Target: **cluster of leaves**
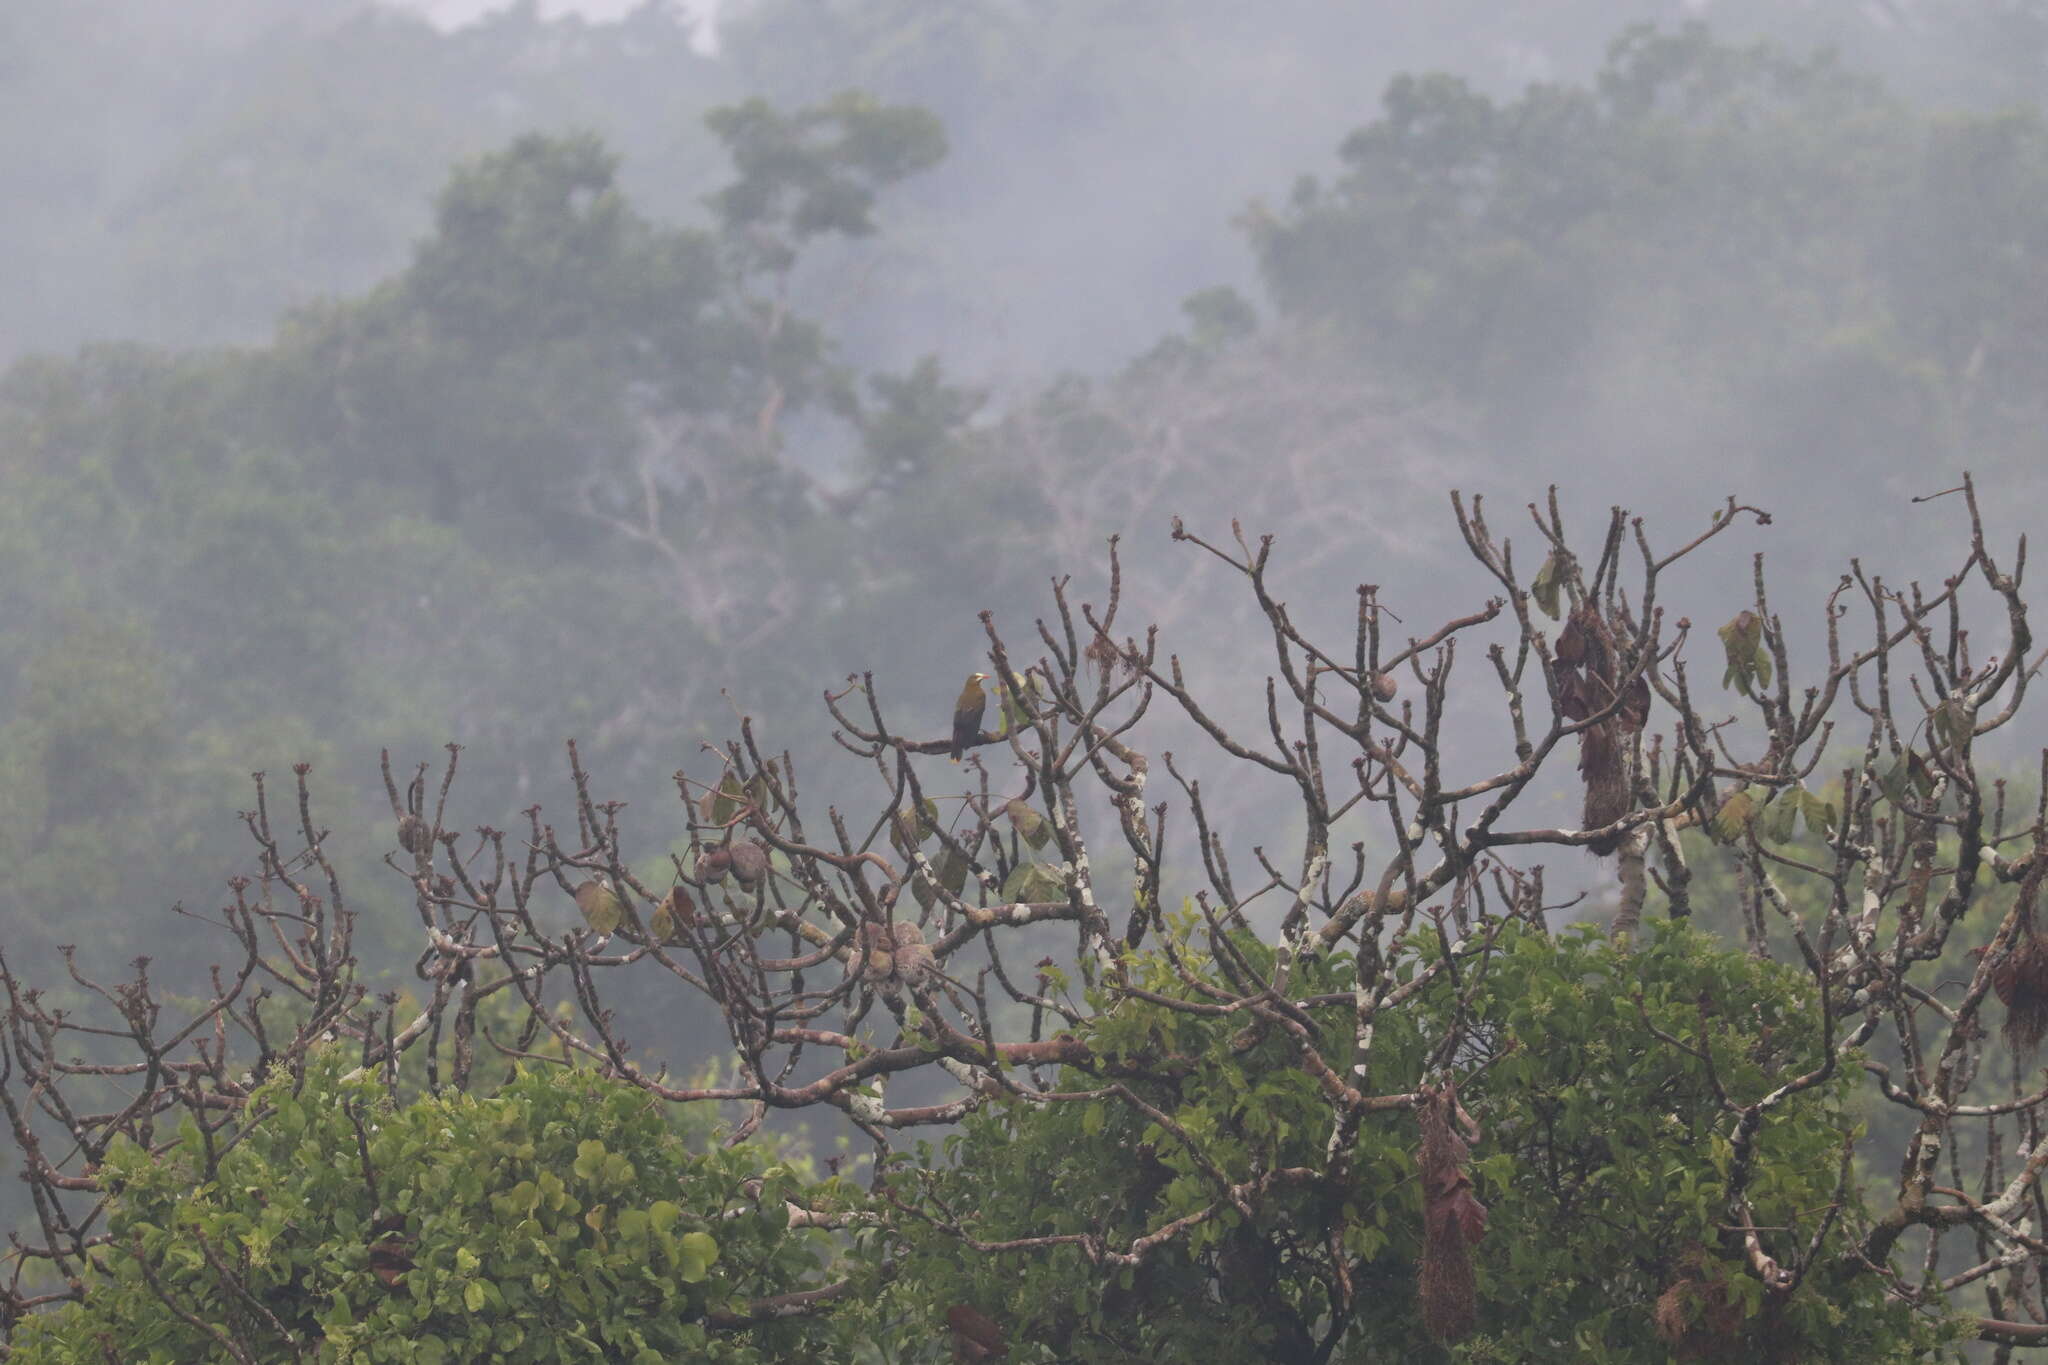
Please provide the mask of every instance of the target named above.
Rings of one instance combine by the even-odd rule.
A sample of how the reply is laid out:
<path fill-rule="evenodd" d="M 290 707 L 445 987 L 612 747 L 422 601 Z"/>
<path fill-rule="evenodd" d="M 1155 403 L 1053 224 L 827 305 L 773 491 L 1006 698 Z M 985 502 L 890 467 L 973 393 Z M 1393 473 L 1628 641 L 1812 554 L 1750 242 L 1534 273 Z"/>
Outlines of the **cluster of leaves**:
<path fill-rule="evenodd" d="M 649 1097 L 580 1071 L 549 1067 L 516 1077 L 488 1099 L 450 1093 L 395 1107 L 378 1076 L 351 1075 L 343 1049 L 316 1054 L 300 1077 L 278 1076 L 250 1097 L 263 1116 L 231 1150 L 218 1151 L 190 1124 L 164 1152 L 117 1145 L 101 1169 L 114 1198 L 101 1276 L 85 1301 L 27 1321 L 13 1339 L 11 1360 L 39 1365 L 112 1357 L 142 1365 L 225 1358 L 249 1362 L 537 1362 L 608 1360 L 647 1365 L 679 1359 L 743 1362 L 789 1359 L 800 1334 L 808 1358 L 826 1359 L 831 1343 L 818 1326 L 712 1327 L 732 1305 L 806 1286 L 832 1254 L 824 1232 L 789 1227 L 784 1200 L 794 1176 L 753 1148 L 684 1140 Z"/>
<path fill-rule="evenodd" d="M 986 1110 L 891 1181 L 904 1203 L 925 1198 L 938 1213 L 915 1240 L 885 1305 L 929 1326 L 943 1303 L 975 1302 L 1040 1352 L 1012 1358 L 1096 1362 L 1277 1359 L 1651 1362 L 1670 1358 L 1903 1362 L 1930 1358 L 1951 1335 L 1940 1318 L 1913 1314 L 1865 1278 L 1827 1270 L 1767 1303 L 1722 1219 L 1730 1159 L 1721 1095 L 1758 1096 L 1825 1049 L 1809 980 L 1801 972 L 1724 947 L 1696 928 L 1662 921 L 1631 950 L 1582 925 L 1553 936 L 1510 926 L 1464 1002 L 1478 1021 L 1460 1102 L 1484 1120 L 1467 1169 L 1488 1216 L 1478 1251 L 1475 1331 L 1452 1352 L 1429 1344 L 1419 1300 L 1426 1231 L 1417 1120 L 1395 1112 L 1361 1130 L 1340 1186 L 1313 1180 L 1246 1220 L 1226 1209 L 1164 1255 L 1120 1270 L 1095 1263 L 1080 1238 L 1138 1239 L 1208 1206 L 1218 1181 L 1243 1182 L 1307 1166 L 1328 1175 L 1317 1086 L 1271 1034 L 1230 1014 L 1207 1019 L 1131 1001 L 1091 1017 L 1084 1036 L 1102 1053 L 1148 1078 L 1125 1082 L 1154 1117 L 1114 1094 L 1051 1107 L 1018 1102 Z M 1856 1121 L 1850 1072 L 1772 1114 L 1752 1179 L 1759 1218 L 1836 1246 L 1858 1216 L 1844 1158 Z M 1420 994 L 1417 1011 L 1388 1016 L 1372 1047 L 1375 1083 L 1405 1089 L 1421 1079 L 1431 1037 L 1459 1006 L 1460 986 L 1441 978 Z M 1315 965 L 1303 993 L 1334 1000 L 1310 1013 L 1334 1043 L 1353 1023 L 1341 1004 L 1354 964 L 1342 954 Z M 1133 963 L 1144 986 L 1178 1000 L 1192 995 L 1162 951 Z M 1333 1305 L 1314 1270 L 1341 1262 L 1354 1296 Z M 1067 1070 L 1047 1089 L 1086 1095 L 1102 1079 Z M 1203 960 L 1180 915 L 1177 952 L 1189 963 Z M 1255 965 L 1270 951 L 1246 937 L 1233 946 Z M 984 1254 L 961 1256 L 963 1235 Z"/>
<path fill-rule="evenodd" d="M 752 1143 L 723 1147 L 694 1122 L 682 1135 L 645 1092 L 559 1065 L 517 1073 L 489 1099 L 448 1092 L 395 1105 L 386 1082 L 330 1048 L 250 1095 L 258 1120 L 225 1152 L 190 1125 L 158 1153 L 117 1144 L 101 1169 L 113 1197 L 101 1265 L 83 1301 L 24 1320 L 11 1359 L 39 1363 L 117 1356 L 124 1361 L 479 1361 L 848 1359 L 863 1340 L 924 1360 L 949 1331 L 992 1330 L 1015 1361 L 1451 1358 L 1424 1327 L 1426 1123 L 1397 1110 L 1366 1126 L 1341 1166 L 1325 1166 L 1317 1087 L 1266 1029 L 1132 1002 L 1091 1018 L 1084 1037 L 1129 1090 L 1076 1103 L 994 1105 L 889 1175 L 877 1200 L 836 1180 L 808 1181 Z M 1467 1103 L 1486 1120 L 1455 1178 L 1485 1200 L 1472 1318 L 1456 1359 L 1507 1362 L 1560 1355 L 1616 1364 L 1667 1358 L 1874 1361 L 1921 1360 L 1945 1339 L 1941 1324 L 1888 1300 L 1868 1277 L 1825 1272 L 1766 1302 L 1719 1217 L 1731 1151 L 1720 1127 L 1722 1093 L 1757 1094 L 1823 1046 L 1805 977 L 1665 921 L 1631 949 L 1585 926 L 1555 936 L 1509 926 L 1477 983 L 1429 982 L 1414 1011 L 1391 1015 L 1373 1058 L 1381 1083 L 1405 1087 L 1421 1077 L 1430 1035 L 1462 1007 L 1476 1017 Z M 1844 1236 L 1850 1090 L 1847 1073 L 1773 1114 L 1751 1181 L 1759 1217 L 1821 1239 Z M 1193 1215 L 1202 1221 L 1166 1255 L 1104 1274 L 1080 1239 L 1136 1240 Z M 1203 1216 L 1218 1181 L 1252 1182 L 1302 1176 L 1255 1217 Z M 1334 1042 L 1351 1024 L 1339 998 L 1354 965 L 1341 953 L 1319 961 L 1302 985 L 1334 1002 L 1311 1011 Z M 778 1317 L 761 1303 L 799 1303 L 829 1276 L 859 1287 L 830 1317 Z M 1187 983 L 1156 948 L 1130 963 L 1145 987 L 1185 1001 Z M 1175 916 L 1172 952 L 1212 983 L 1189 913 Z M 797 1208 L 850 1213 L 851 1237 L 790 1225 Z M 1318 1271 L 1335 1264 L 1351 1294 L 1333 1304 Z M 1230 946 L 1256 966 L 1271 952 L 1246 935 Z M 1101 1079 L 1066 1070 L 1055 1089 L 1085 1090 Z M 889 1208 L 926 1211 L 878 1232 Z"/>

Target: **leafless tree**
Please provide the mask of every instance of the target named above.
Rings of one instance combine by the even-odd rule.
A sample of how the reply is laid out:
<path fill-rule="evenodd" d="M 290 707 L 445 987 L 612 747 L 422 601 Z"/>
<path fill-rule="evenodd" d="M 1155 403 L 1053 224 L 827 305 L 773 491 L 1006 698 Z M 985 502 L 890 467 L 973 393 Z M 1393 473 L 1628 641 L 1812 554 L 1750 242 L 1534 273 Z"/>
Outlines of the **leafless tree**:
<path fill-rule="evenodd" d="M 1029 639 L 984 616 L 994 704 L 963 768 L 947 766 L 948 717 L 895 715 L 872 674 L 825 694 L 844 752 L 874 775 L 867 809 L 807 809 L 797 759 L 764 746 L 751 721 L 699 771 L 676 774 L 688 853 L 629 866 L 620 813 L 569 746 L 575 806 L 559 827 L 533 807 L 522 830 L 456 829 L 450 813 L 460 757 L 385 778 L 399 847 L 386 860 L 414 891 L 424 1004 L 406 1016 L 367 987 L 303 766 L 283 820 L 261 774 L 246 820 L 262 872 L 234 883 L 218 924 L 236 946 L 197 1009 L 173 1009 L 143 964 L 114 986 L 70 974 L 92 1017 L 55 1007 L 20 963 L 1 960 L 0 1100 L 23 1156 L 39 1227 L 18 1240 L 9 1315 L 82 1293 L 106 1198 L 93 1173 L 116 1135 L 155 1145 L 186 1115 L 223 1146 L 264 1117 L 246 1103 L 257 1079 L 298 1068 L 325 1039 L 359 1049 L 363 1071 L 390 1076 L 412 1051 L 433 1088 L 482 1085 L 479 1055 L 575 1058 L 667 1102 L 739 1105 L 738 1141 L 776 1111 L 835 1108 L 885 1156 L 904 1133 L 949 1125 L 1000 1096 L 1037 1106 L 1112 1099 L 1161 1127 L 1213 1178 L 1209 1203 L 1132 1241 L 1083 1232 L 988 1243 L 957 1213 L 917 1209 L 974 1247 L 1019 1253 L 1070 1243 L 1101 1267 L 1135 1267 L 1219 1215 L 1249 1215 L 1284 1189 L 1342 1180 L 1359 1126 L 1408 1111 L 1421 1118 L 1443 1238 L 1478 1234 L 1461 1160 L 1472 1129 L 1454 1087 L 1489 1061 L 1455 1018 L 1436 1039 L 1421 1089 L 1384 1088 L 1373 1067 L 1380 1026 L 1445 978 L 1470 994 L 1508 923 L 1545 927 L 1544 850 L 1612 858 L 1616 938 L 1638 935 L 1646 912 L 1691 916 L 1705 859 L 1740 890 L 1748 948 L 1792 954 L 1812 977 L 1827 1041 L 1818 1063 L 1757 1095 L 1717 1089 L 1732 1153 L 1724 1217 L 1765 1294 L 1786 1294 L 1821 1263 L 1873 1276 L 1915 1304 L 1981 1291 L 1978 1332 L 1987 1342 L 2046 1345 L 2043 1090 L 1986 1099 L 1987 999 L 2005 1004 L 2004 1045 L 2024 1050 L 2048 1031 L 2048 936 L 2036 924 L 2048 786 L 2015 810 L 1988 754 L 2040 669 L 2021 589 L 2026 549 L 1995 557 L 1967 482 L 1967 535 L 1954 575 L 1932 589 L 1889 584 L 1857 563 L 1827 600 L 1824 638 L 1797 650 L 1754 567 L 1752 604 L 1708 641 L 1667 607 L 1672 568 L 1769 516 L 1731 499 L 1702 533 L 1663 549 L 1622 509 L 1575 549 L 1553 493 L 1516 551 L 1476 499 L 1453 498 L 1457 528 L 1490 587 L 1468 612 L 1411 635 L 1359 584 L 1351 636 L 1334 647 L 1311 640 L 1272 592 L 1273 540 L 1172 528 L 1181 549 L 1245 589 L 1264 623 L 1264 724 L 1256 734 L 1221 723 L 1154 628 L 1132 630 L 1115 545 L 1102 605 L 1078 602 L 1063 582 Z M 1092 982 L 1100 999 L 1225 1018 L 1285 1039 L 1326 1105 L 1322 1162 L 1237 1178 L 1133 1084 L 1158 1063 L 1102 1054 L 1084 1039 L 1089 1007 L 1047 984 L 1054 969 Z M 1810 1238 L 1757 1224 L 1749 1185 L 1774 1109 L 1855 1067 L 1913 1120 L 1906 1150 L 1863 1153 L 1897 1180 L 1866 1227 L 1833 1209 Z M 604 978 L 636 963 L 715 1003 L 730 1045 L 727 1080 L 690 1086 L 636 1060 L 604 1004 Z M 1231 860 L 1201 768 L 1280 783 L 1298 847 Z M 1476 768 L 1450 744 L 1454 665 L 1478 652 L 1477 692 L 1501 715 L 1509 751 Z M 1586 794 L 1577 824 L 1523 820 L 1540 773 L 1565 770 Z M 1153 712 L 1171 712 L 1206 738 L 1207 753 L 1184 759 L 1143 742 Z M 1356 957 L 1349 990 L 1305 995 L 1302 964 L 1340 951 Z M 1163 907 L 1186 897 L 1215 970 L 1181 958 Z M 1163 993 L 1133 976 L 1130 951 L 1151 941 L 1187 989 Z M 572 900 L 589 927 L 551 937 L 547 909 Z M 1347 1011 L 1346 1045 L 1332 1049 L 1311 1011 Z M 492 998 L 516 1000 L 517 1036 L 492 1033 Z M 1353 1292 L 1341 1250 L 1326 1265 L 1334 1303 Z M 1271 946 L 1269 970 L 1232 947 L 1247 932 Z M 1919 1266 L 1901 1264 L 1907 1234 L 1924 1238 Z"/>

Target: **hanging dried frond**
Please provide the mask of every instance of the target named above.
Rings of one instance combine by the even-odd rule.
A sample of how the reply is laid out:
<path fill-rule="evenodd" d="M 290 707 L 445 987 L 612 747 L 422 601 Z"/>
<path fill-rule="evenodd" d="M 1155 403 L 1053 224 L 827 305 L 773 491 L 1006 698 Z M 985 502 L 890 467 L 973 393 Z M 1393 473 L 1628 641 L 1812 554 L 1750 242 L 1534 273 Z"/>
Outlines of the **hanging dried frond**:
<path fill-rule="evenodd" d="M 2035 910 L 2044 870 L 2048 870 L 2048 858 L 2034 856 L 2021 886 L 2017 902 L 2018 920 L 2010 953 L 1991 970 L 1991 987 L 2007 1011 L 2001 1032 L 2008 1047 L 2019 1053 L 2032 1053 L 2048 1033 L 2048 937 L 2035 926 Z M 1984 948 L 1977 948 L 1972 954 L 1981 958 Z"/>
<path fill-rule="evenodd" d="M 1469 1249 L 1483 1237 L 1487 1219 L 1485 1206 L 1476 1198 L 1466 1166 L 1472 1144 L 1480 1139 L 1477 1125 L 1458 1103 L 1454 1086 L 1448 1084 L 1440 1090 L 1426 1090 L 1417 1114 L 1422 1137 L 1418 1156 L 1424 1198 L 1424 1247 L 1419 1279 L 1419 1297 L 1425 1327 L 1438 1342 L 1455 1342 L 1470 1334 L 1476 1322 L 1476 1287 Z"/>
<path fill-rule="evenodd" d="M 1582 828 L 1591 829 L 1610 824 L 1626 815 L 1631 807 L 1631 790 L 1617 718 L 1612 718 L 1581 732 L 1579 769 L 1584 785 L 1585 794 L 1581 820 Z M 1594 853 L 1603 856 L 1614 852 L 1619 846 L 1619 836 L 1592 841 L 1587 847 Z"/>
<path fill-rule="evenodd" d="M 1098 671 L 1100 683 L 1106 685 L 1114 671 L 1122 661 L 1121 652 L 1107 635 L 1098 632 L 1084 651 L 1085 657 Z"/>
<path fill-rule="evenodd" d="M 1639 676 L 1621 688 L 1612 631 L 1597 609 L 1587 602 L 1572 612 L 1555 645 L 1556 705 L 1565 720 L 1582 721 L 1620 702 L 1614 713 L 1581 732 L 1579 770 L 1586 790 L 1581 827 L 1591 829 L 1610 824 L 1629 813 L 1633 798 L 1629 759 L 1633 737 L 1647 725 L 1651 696 L 1646 677 Z M 1597 839 L 1587 846 L 1597 855 L 1612 854 L 1620 845 L 1619 837 Z"/>

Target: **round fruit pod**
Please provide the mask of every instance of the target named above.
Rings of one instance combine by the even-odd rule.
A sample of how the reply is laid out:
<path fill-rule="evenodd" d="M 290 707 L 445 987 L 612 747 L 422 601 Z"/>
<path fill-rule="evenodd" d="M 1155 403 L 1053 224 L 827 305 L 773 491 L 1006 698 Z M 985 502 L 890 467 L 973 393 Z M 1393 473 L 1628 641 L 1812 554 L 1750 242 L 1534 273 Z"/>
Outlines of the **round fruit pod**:
<path fill-rule="evenodd" d="M 696 865 L 696 875 L 699 880 L 715 884 L 724 881 L 731 869 L 732 857 L 730 850 L 722 847 L 715 847 L 705 851 L 698 859 Z"/>
<path fill-rule="evenodd" d="M 741 886 L 750 888 L 759 883 L 769 868 L 769 858 L 766 850 L 759 844 L 750 840 L 742 840 L 732 845 L 729 851 L 729 862 L 732 873 Z"/>
<path fill-rule="evenodd" d="M 397 835 L 400 846 L 410 853 L 418 854 L 426 851 L 433 844 L 433 831 L 420 816 L 408 813 L 398 820 Z"/>

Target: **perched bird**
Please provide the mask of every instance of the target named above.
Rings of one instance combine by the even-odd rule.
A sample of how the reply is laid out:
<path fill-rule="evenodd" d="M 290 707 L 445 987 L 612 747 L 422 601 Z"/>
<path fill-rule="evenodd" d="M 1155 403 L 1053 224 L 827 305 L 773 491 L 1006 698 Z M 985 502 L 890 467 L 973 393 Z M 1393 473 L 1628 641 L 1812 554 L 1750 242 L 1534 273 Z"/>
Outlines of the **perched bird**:
<path fill-rule="evenodd" d="M 951 761 L 958 762 L 967 746 L 980 740 L 982 733 L 981 727 L 987 704 L 987 695 L 981 684 L 989 675 L 980 671 L 970 675 L 956 702 L 953 718 L 952 742 L 950 752 Z"/>

